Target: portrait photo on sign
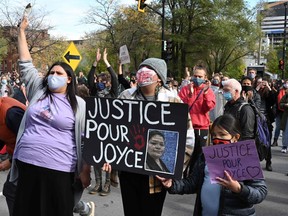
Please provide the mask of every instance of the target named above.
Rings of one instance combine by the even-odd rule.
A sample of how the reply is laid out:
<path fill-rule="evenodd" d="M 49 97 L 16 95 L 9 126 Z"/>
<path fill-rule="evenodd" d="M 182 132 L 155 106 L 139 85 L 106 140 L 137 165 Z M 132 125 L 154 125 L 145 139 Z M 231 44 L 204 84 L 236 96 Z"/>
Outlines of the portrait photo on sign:
<path fill-rule="evenodd" d="M 161 130 L 153 129 L 149 129 L 147 135 L 147 141 L 145 159 L 145 164 L 144 169 L 148 171 L 158 172 L 161 173 L 174 174 L 177 157 L 178 143 L 179 137 L 179 133 L 175 131 Z"/>

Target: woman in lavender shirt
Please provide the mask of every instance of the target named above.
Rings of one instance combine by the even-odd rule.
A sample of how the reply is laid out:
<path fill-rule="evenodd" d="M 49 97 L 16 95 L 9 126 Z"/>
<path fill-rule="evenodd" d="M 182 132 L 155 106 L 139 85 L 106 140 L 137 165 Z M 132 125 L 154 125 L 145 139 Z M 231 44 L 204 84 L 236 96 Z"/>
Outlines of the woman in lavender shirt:
<path fill-rule="evenodd" d="M 22 215 L 57 216 L 72 216 L 74 204 L 80 199 L 79 192 L 90 184 L 90 167 L 82 161 L 81 148 L 81 135 L 84 131 L 85 119 L 85 101 L 76 95 L 76 80 L 72 68 L 67 64 L 63 62 L 58 62 L 53 64 L 45 77 L 39 77 L 38 72 L 32 63 L 32 59 L 29 51 L 26 39 L 25 30 L 28 26 L 28 18 L 24 17 L 18 29 L 18 39 L 19 65 L 21 77 L 26 86 L 28 99 L 30 103 L 21 123 L 18 134 L 16 147 L 14 153 L 10 181 L 17 183 L 17 187 L 14 208 L 14 216 Z"/>

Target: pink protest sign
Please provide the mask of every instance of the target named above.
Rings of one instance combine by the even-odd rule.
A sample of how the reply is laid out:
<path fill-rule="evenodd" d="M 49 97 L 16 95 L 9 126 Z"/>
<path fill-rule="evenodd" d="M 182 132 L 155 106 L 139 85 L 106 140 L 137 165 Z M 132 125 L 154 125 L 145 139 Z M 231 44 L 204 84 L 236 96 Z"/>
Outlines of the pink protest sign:
<path fill-rule="evenodd" d="M 240 141 L 236 143 L 216 145 L 202 148 L 204 153 L 207 166 L 209 171 L 211 183 L 218 183 L 215 179 L 217 177 L 225 178 L 224 175 L 224 170 L 229 172 L 233 179 L 241 181 L 244 180 L 256 179 L 260 179 L 264 178 L 263 175 L 256 147 L 254 140 L 246 140 L 244 141 Z"/>

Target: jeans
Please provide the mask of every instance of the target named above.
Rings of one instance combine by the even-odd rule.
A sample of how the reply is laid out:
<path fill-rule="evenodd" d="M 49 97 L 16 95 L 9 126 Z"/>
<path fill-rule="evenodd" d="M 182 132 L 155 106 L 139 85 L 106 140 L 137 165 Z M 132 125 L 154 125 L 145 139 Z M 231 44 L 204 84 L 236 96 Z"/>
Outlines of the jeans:
<path fill-rule="evenodd" d="M 98 184 L 102 185 L 102 169 L 100 168 L 95 167 L 97 166 L 93 166 L 95 177 L 96 184 L 100 183 Z M 105 177 L 105 182 L 103 183 L 110 183 L 110 175 L 112 175 L 108 172 L 106 172 Z"/>
<path fill-rule="evenodd" d="M 286 121 L 286 126 L 284 132 L 283 130 L 282 142 L 282 146 L 283 148 L 287 148 L 288 144 L 288 117 Z"/>

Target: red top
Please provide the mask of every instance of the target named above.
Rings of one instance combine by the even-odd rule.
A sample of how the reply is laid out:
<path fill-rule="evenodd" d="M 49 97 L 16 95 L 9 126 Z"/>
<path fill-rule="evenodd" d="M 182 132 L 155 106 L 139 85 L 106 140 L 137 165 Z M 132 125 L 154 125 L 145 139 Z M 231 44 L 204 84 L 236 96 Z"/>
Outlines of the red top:
<path fill-rule="evenodd" d="M 12 98 L 8 97 L 0 97 L 0 129 L 1 127 L 0 134 L 0 139 L 4 141 L 6 145 L 7 151 L 10 155 L 12 155 L 15 147 L 16 139 L 17 134 L 16 134 L 9 129 L 6 125 L 6 121 L 5 123 L 6 118 L 6 114 L 8 110 L 12 107 L 18 107 L 24 110 L 26 110 L 26 106 L 20 102 Z"/>
<path fill-rule="evenodd" d="M 184 86 L 179 93 L 179 97 L 181 98 L 183 102 L 188 104 L 190 111 L 190 114 L 192 122 L 194 129 L 209 129 L 210 122 L 209 111 L 213 109 L 215 106 L 216 101 L 215 100 L 215 96 L 213 91 L 210 87 L 205 93 L 202 89 L 204 88 L 205 84 L 201 84 L 198 88 L 194 85 L 193 84 L 189 84 L 189 85 Z M 191 89 L 192 85 L 193 85 L 193 93 L 191 93 Z M 190 109 L 190 108 L 192 104 L 192 108 Z"/>
<path fill-rule="evenodd" d="M 285 91 L 287 90 L 283 88 L 281 90 L 280 88 L 279 94 L 277 96 L 277 103 L 279 110 L 284 111 L 284 110 L 280 108 L 280 102 L 281 98 L 287 93 Z"/>

